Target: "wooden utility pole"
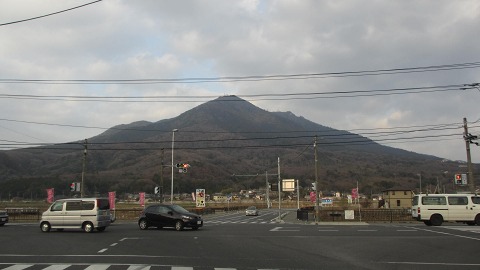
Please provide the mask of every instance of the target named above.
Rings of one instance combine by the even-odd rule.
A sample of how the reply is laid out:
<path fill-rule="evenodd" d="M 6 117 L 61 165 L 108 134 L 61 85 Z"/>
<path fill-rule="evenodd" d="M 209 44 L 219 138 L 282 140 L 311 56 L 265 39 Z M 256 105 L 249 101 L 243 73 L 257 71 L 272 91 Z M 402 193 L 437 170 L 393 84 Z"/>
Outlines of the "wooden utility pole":
<path fill-rule="evenodd" d="M 467 158 L 467 162 L 468 170 L 467 179 L 470 192 L 475 193 L 475 184 L 473 170 L 471 158 L 470 148 L 470 144 L 471 142 L 469 137 L 470 135 L 468 132 L 468 128 L 467 119 L 463 117 L 464 129 L 464 137 L 466 146 Z"/>
<path fill-rule="evenodd" d="M 315 136 L 314 145 L 315 166 L 315 194 L 316 192 L 315 198 L 316 202 L 315 203 L 315 223 L 318 223 L 319 221 L 320 209 L 319 203 L 320 197 L 319 192 L 320 194 L 320 190 L 318 178 L 318 163 L 317 144 L 317 136 Z"/>
<path fill-rule="evenodd" d="M 163 173 L 164 163 L 164 148 L 162 148 L 161 151 L 161 162 L 160 179 L 160 202 L 163 203 L 164 185 Z"/>

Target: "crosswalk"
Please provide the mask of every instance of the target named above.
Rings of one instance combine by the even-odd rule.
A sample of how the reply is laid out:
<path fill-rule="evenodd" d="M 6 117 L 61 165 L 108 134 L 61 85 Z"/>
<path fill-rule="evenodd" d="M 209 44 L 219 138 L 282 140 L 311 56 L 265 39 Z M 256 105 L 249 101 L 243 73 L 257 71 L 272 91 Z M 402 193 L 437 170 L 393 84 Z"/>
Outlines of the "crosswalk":
<path fill-rule="evenodd" d="M 236 270 L 236 268 L 227 268 L 205 267 L 204 266 L 200 267 L 175 266 L 163 265 L 151 265 L 135 264 L 131 265 L 125 264 L 10 264 L 0 263 L 0 269 L 3 270 L 201 270 Z M 262 268 L 262 270 L 270 270 L 268 269 Z"/>

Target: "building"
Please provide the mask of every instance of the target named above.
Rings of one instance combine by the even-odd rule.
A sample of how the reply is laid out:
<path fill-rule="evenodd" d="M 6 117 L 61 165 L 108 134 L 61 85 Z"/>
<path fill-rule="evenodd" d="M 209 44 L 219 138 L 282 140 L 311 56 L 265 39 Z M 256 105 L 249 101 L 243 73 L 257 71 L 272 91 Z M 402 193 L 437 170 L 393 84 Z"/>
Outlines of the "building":
<path fill-rule="evenodd" d="M 393 189 L 385 190 L 383 192 L 383 198 L 385 202 L 385 208 L 396 209 L 400 209 L 411 208 L 412 206 L 413 191 L 408 189 L 399 189 L 391 188 Z"/>

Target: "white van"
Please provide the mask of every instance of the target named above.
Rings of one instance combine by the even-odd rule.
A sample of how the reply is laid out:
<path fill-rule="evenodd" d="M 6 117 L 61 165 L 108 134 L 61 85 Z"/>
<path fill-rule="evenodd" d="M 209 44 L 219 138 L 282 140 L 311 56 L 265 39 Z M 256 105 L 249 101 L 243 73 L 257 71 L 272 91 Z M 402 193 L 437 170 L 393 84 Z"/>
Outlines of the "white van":
<path fill-rule="evenodd" d="M 445 221 L 463 222 L 469 225 L 480 225 L 480 196 L 473 194 L 420 194 L 414 196 L 412 200 L 412 217 L 418 221 L 422 221 L 429 226 L 440 226 Z"/>
<path fill-rule="evenodd" d="M 56 229 L 60 230 L 67 229 L 81 229 L 87 232 L 91 232 L 95 229 L 98 231 L 103 231 L 110 225 L 111 221 L 109 200 L 106 198 L 78 198 L 76 199 L 63 199 L 55 201 L 42 215 L 42 218 L 40 222 L 40 227 L 43 232 L 48 232 L 52 229 Z"/>

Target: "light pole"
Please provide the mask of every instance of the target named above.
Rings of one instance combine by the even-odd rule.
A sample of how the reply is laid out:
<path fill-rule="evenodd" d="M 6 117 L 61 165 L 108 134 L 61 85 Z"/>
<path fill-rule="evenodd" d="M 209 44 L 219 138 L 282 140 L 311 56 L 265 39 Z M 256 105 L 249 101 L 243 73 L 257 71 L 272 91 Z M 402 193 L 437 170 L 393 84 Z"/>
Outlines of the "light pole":
<path fill-rule="evenodd" d="M 172 132 L 172 148 L 171 155 L 172 153 L 171 164 L 171 204 L 173 204 L 173 200 L 174 184 L 174 134 L 179 130 L 177 129 L 173 129 Z"/>
<path fill-rule="evenodd" d="M 422 174 L 420 173 L 418 174 L 419 178 L 419 194 L 422 194 Z"/>

